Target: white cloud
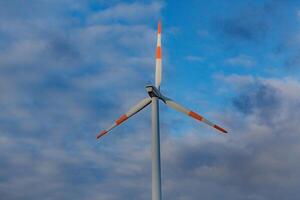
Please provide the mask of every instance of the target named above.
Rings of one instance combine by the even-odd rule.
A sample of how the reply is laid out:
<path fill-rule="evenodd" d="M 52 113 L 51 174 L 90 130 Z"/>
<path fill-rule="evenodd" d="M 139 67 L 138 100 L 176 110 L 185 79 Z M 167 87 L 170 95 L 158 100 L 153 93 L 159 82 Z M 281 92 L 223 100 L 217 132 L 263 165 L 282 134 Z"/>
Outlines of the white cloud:
<path fill-rule="evenodd" d="M 71 27 L 62 10 L 70 8 L 67 5 L 52 1 L 50 10 L 47 3 L 39 7 L 39 12 L 29 12 L 36 1 L 23 4 L 25 11 L 16 14 L 17 10 L 0 7 L 6 14 L 5 19 L 10 26 L 0 26 L 5 33 L 15 33 L 3 38 L 7 43 L 1 52 L 0 81 L 0 178 L 0 190 L 1 198 L 9 200 L 20 199 L 42 199 L 46 197 L 50 199 L 150 199 L 151 192 L 150 133 L 150 109 L 146 110 L 134 117 L 99 141 L 95 140 L 96 132 L 105 127 L 137 101 L 145 94 L 142 84 L 149 79 L 152 49 L 155 48 L 155 29 L 143 20 L 153 18 L 159 15 L 156 3 L 144 4 L 135 3 L 109 6 L 103 15 L 105 22 L 95 18 L 95 23 Z M 220 136 L 204 137 L 197 132 L 190 132 L 177 139 L 168 135 L 167 122 L 162 123 L 162 158 L 164 196 L 169 199 L 196 199 L 200 196 L 206 199 L 240 199 L 293 199 L 298 198 L 299 172 L 298 162 L 299 148 L 298 110 L 299 94 L 299 82 L 291 79 L 266 79 L 237 76 L 232 76 L 225 80 L 243 85 L 252 84 L 258 81 L 274 89 L 281 104 L 265 119 L 260 116 L 268 109 L 263 108 L 270 98 L 262 99 L 255 99 L 254 112 L 242 117 L 236 110 L 226 112 L 223 125 L 231 130 L 228 136 Z M 124 7 L 128 8 L 130 25 L 110 22 L 109 16 L 117 20 L 126 14 Z M 139 7 L 145 14 L 136 14 L 132 12 Z M 259 97 L 255 89 L 248 98 Z M 83 9 L 86 15 L 86 7 L 76 6 L 76 9 Z M 44 11 L 50 19 L 40 16 Z M 24 14 L 15 21 L 16 15 Z M 268 124 L 274 120 L 281 123 Z M 30 20 L 26 20 L 26 14 L 30 15 Z M 115 100 L 126 99 L 126 103 Z"/>
<path fill-rule="evenodd" d="M 300 82 L 292 78 L 286 77 L 288 78 L 278 79 L 274 78 L 266 79 L 261 79 L 264 83 L 269 84 L 276 88 L 278 90 L 283 94 L 283 96 L 287 97 L 291 100 L 300 102 L 300 97 L 297 91 L 300 91 Z"/>
<path fill-rule="evenodd" d="M 107 9 L 96 12 L 106 19 L 90 23 L 95 11 L 88 10 L 86 1 L 74 7 L 72 2 L 52 1 L 39 3 L 35 1 L 26 3 L 16 10 L 18 2 L 10 1 L 1 6 L 0 21 L 1 40 L 0 64 L 0 129 L 1 169 L 0 176 L 4 178 L 0 185 L 1 197 L 5 199 L 40 199 L 46 197 L 56 199 L 94 199 L 98 198 L 109 199 L 149 199 L 150 174 L 144 172 L 149 169 L 150 137 L 141 130 L 150 130 L 149 110 L 138 115 L 139 124 L 128 121 L 126 126 L 120 127 L 99 143 L 95 138 L 97 132 L 111 123 L 114 119 L 147 94 L 143 86 L 150 79 L 155 61 L 155 31 L 150 23 L 160 15 L 160 3 L 144 4 L 140 3 L 107 5 Z M 77 11 L 89 20 L 81 24 L 68 13 Z M 124 104 L 115 100 L 122 98 L 127 99 Z M 124 17 L 125 23 L 119 23 L 118 19 Z M 115 21 L 108 22 L 110 17 Z"/>
<path fill-rule="evenodd" d="M 190 56 L 186 56 L 185 58 L 187 61 L 198 62 L 202 62 L 206 59 L 204 57 L 200 56 L 192 55 L 188 55 Z"/>
<path fill-rule="evenodd" d="M 247 67 L 251 67 L 255 65 L 256 63 L 254 59 L 254 58 L 251 57 L 246 55 L 240 54 L 242 55 L 235 56 L 237 57 L 232 57 L 225 60 L 225 64 L 227 64 L 232 66 Z"/>
<path fill-rule="evenodd" d="M 17 42 L 11 45 L 8 49 L 0 51 L 0 65 L 4 67 L 8 67 L 6 66 L 21 64 L 25 66 L 29 64 L 33 64 L 36 60 L 38 60 L 47 47 L 47 44 L 42 40 L 22 40 L 24 41 Z"/>
<path fill-rule="evenodd" d="M 135 22 L 135 23 L 139 22 L 143 22 L 152 19 L 153 21 L 153 17 L 154 17 L 156 21 L 159 17 L 159 13 L 162 7 L 162 3 L 157 2 L 153 2 L 148 4 L 139 3 L 135 2 L 136 3 L 120 3 L 112 7 L 110 7 L 93 15 L 94 16 L 90 17 L 89 22 L 93 24 L 95 23 L 112 22 L 128 22 L 130 23 Z"/>

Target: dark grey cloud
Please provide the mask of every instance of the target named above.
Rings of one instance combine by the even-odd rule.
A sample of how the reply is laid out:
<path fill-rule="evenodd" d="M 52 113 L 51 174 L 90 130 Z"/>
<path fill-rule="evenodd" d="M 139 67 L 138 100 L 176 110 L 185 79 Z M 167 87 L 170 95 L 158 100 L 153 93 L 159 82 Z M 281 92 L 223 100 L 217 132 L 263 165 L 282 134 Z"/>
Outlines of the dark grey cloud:
<path fill-rule="evenodd" d="M 139 114 L 140 123 L 135 127 L 130 121 L 127 127 L 120 127 L 110 138 L 110 142 L 104 140 L 100 144 L 94 139 L 100 127 L 105 128 L 115 118 L 147 94 L 143 86 L 150 78 L 150 66 L 153 62 L 155 32 L 146 19 L 158 17 L 160 9 L 151 9 L 152 4 L 138 4 L 145 9 L 150 6 L 149 12 L 135 16 L 143 19 L 129 25 L 113 22 L 106 24 L 94 19 L 93 24 L 87 23 L 89 17 L 101 12 L 101 9 L 90 9 L 100 3 L 100 1 L 87 1 L 79 2 L 71 1 L 30 1 L 25 4 L 15 1 L 1 2 L 0 35 L 0 147 L 1 151 L 0 156 L 0 196 L 7 200 L 24 199 L 109 199 L 148 199 L 150 194 L 148 185 L 150 176 L 145 175 L 144 170 L 149 169 L 149 148 L 145 149 L 149 143 L 147 135 L 141 134 L 140 130 L 149 129 L 149 125 L 144 123 L 150 118 L 148 113 Z M 119 2 L 101 4 L 109 8 L 119 7 Z M 126 103 L 122 103 L 117 99 L 127 99 Z M 121 3 L 129 8 L 131 3 Z M 80 13 L 79 17 L 73 13 Z M 128 154 L 134 157 L 129 159 Z"/>
<path fill-rule="evenodd" d="M 297 88 L 299 91 L 300 87 L 299 81 L 295 86 L 293 81 L 285 80 L 265 80 L 267 79 L 252 83 L 239 89 L 237 96 L 234 100 L 236 106 L 236 100 L 240 103 L 247 97 L 248 101 L 252 102 L 249 107 L 249 111 L 245 116 L 245 110 L 248 106 L 247 105 L 237 106 L 238 110 L 227 113 L 226 118 L 228 118 L 229 135 L 203 139 L 197 133 L 193 133 L 185 137 L 174 139 L 169 139 L 165 145 L 165 164 L 164 168 L 166 191 L 166 197 L 170 198 L 185 199 L 195 199 L 199 198 L 214 199 L 249 199 L 253 200 L 260 199 L 286 199 L 293 200 L 298 198 L 297 193 L 298 178 L 300 174 L 297 169 L 300 165 L 300 163 L 297 158 L 299 151 L 299 131 L 297 123 L 300 114 L 293 111 L 299 109 L 299 95 L 293 95 L 291 91 Z"/>
<path fill-rule="evenodd" d="M 247 40 L 254 41 L 266 36 L 266 32 L 268 28 L 266 22 L 256 19 L 254 18 L 259 18 L 254 14 L 256 13 L 244 13 L 232 19 L 227 19 L 223 21 L 220 22 L 223 33 L 226 36 L 231 37 L 235 39 Z"/>
<path fill-rule="evenodd" d="M 250 86 L 250 88 L 245 88 L 243 92 L 238 96 L 233 99 L 233 106 L 240 112 L 246 115 L 253 114 L 255 111 L 262 123 L 265 122 L 270 122 L 270 121 L 274 115 L 276 115 L 275 116 L 280 114 L 280 107 L 282 104 L 282 100 L 279 95 L 277 91 L 272 86 L 261 83 L 259 83 L 259 82 L 255 84 Z"/>
<path fill-rule="evenodd" d="M 217 29 L 221 31 L 222 36 L 224 36 L 235 41 L 236 41 L 260 42 L 268 37 L 278 34 L 278 31 L 284 31 L 277 28 L 279 27 L 286 26 L 290 23 L 284 23 L 284 18 L 285 20 L 288 14 L 287 14 L 286 10 L 295 11 L 294 9 L 291 9 L 294 4 L 288 1 L 275 0 L 271 0 L 265 2 L 257 3 L 249 1 L 243 7 L 235 11 L 228 17 L 219 18 L 216 22 Z"/>
<path fill-rule="evenodd" d="M 155 17 L 160 13 L 153 4 L 137 4 L 144 8 L 148 5 L 153 12 L 126 25 L 113 22 L 107 23 L 93 19 L 93 23 L 84 18 L 79 20 L 70 15 L 74 10 L 84 14 L 86 18 L 93 16 L 87 5 L 71 1 L 55 1 L 39 3 L 33 1 L 22 6 L 25 11 L 19 12 L 16 8 L 17 1 L 5 2 L 0 8 L 7 11 L 1 12 L 0 41 L 1 48 L 0 60 L 0 196 L 6 200 L 27 199 L 101 199 L 105 200 L 128 199 L 150 199 L 151 192 L 150 145 L 150 113 L 147 109 L 125 125 L 120 127 L 103 139 L 100 143 L 94 139 L 99 127 L 106 127 L 116 117 L 145 95 L 144 88 L 135 87 L 148 81 L 152 62 L 153 44 L 155 33 L 148 24 L 149 15 Z M 299 85 L 298 81 L 265 80 L 239 90 L 234 102 L 237 109 L 228 111 L 223 124 L 230 129 L 231 134 L 227 136 L 205 137 L 198 133 L 189 132 L 182 137 L 175 138 L 166 132 L 162 133 L 162 157 L 164 197 L 168 199 L 247 199 L 251 200 L 272 199 L 295 199 L 299 183 L 299 162 L 296 158 L 299 153 L 298 113 L 293 111 L 299 109 Z M 107 10 L 120 10 L 120 5 L 111 4 Z M 243 98 L 249 99 L 249 106 L 243 104 Z M 117 99 L 126 99 L 126 103 L 120 103 Z M 261 124 L 261 120 L 275 122 Z M 133 8 L 136 4 L 130 4 L 126 7 Z M 114 17 L 123 16 L 122 12 Z M 28 21 L 26 15 L 30 16 Z"/>
<path fill-rule="evenodd" d="M 263 2 L 245 1 L 246 3 L 238 9 L 232 11 L 232 13 L 225 16 L 217 16 L 213 23 L 213 31 L 222 39 L 222 43 L 226 48 L 246 47 L 248 50 L 252 48 L 252 53 L 256 54 L 255 52 L 261 51 L 265 52 L 266 56 L 260 59 L 264 60 L 267 58 L 283 63 L 281 67 L 287 70 L 295 70 L 299 69 L 299 31 L 296 25 L 299 21 L 298 10 L 300 5 L 298 1 L 269 0 Z M 266 55 L 272 55 L 271 59 Z"/>

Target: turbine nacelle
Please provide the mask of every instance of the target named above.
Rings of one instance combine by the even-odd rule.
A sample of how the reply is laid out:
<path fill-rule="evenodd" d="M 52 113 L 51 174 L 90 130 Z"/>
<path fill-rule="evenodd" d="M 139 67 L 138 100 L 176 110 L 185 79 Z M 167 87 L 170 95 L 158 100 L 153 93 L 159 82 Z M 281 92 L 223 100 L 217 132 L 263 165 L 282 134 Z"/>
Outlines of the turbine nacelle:
<path fill-rule="evenodd" d="M 147 91 L 150 97 L 156 97 L 164 101 L 165 101 L 164 98 L 164 97 L 161 93 L 159 89 L 152 85 L 147 85 L 146 87 L 146 91 Z"/>

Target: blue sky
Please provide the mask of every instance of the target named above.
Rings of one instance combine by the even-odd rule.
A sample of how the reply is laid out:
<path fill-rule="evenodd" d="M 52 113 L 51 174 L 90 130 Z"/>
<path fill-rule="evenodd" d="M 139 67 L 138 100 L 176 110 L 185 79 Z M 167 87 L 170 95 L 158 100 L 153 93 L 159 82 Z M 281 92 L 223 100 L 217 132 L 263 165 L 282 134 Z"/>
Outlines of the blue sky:
<path fill-rule="evenodd" d="M 107 128 L 114 120 L 147 95 L 144 86 L 154 82 L 156 28 L 158 20 L 162 20 L 163 70 L 162 92 L 178 102 L 196 111 L 229 130 L 230 134 L 225 136 L 210 128 L 164 106 L 160 105 L 163 185 L 163 195 L 165 199 L 202 199 L 296 200 L 300 177 L 299 169 L 300 135 L 299 129 L 300 89 L 299 71 L 300 67 L 300 3 L 296 1 L 270 0 L 262 1 L 170 1 L 113 1 L 91 0 L 82 1 L 66 0 L 33 0 L 25 1 L 0 1 L 0 196 L 6 200 L 27 199 L 96 199 L 105 200 L 128 199 L 150 199 L 151 194 L 150 131 L 150 108 L 146 109 L 98 141 L 94 138 L 99 130 Z"/>

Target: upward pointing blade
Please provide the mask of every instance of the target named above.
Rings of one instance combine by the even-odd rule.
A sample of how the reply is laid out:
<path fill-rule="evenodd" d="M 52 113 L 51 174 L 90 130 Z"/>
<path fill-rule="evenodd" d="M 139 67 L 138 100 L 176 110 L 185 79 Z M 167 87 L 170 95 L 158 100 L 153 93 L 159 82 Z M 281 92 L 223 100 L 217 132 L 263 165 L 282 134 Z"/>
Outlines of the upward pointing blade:
<path fill-rule="evenodd" d="M 142 110 L 144 108 L 151 103 L 151 98 L 149 97 L 147 98 L 146 98 L 141 101 L 129 110 L 128 112 L 121 116 L 116 120 L 114 124 L 111 125 L 111 127 L 105 130 L 104 130 L 97 135 L 97 139 L 104 135 L 114 128 L 122 123 L 130 117 Z"/>
<path fill-rule="evenodd" d="M 219 126 L 209 121 L 202 116 L 192 111 L 187 109 L 171 100 L 172 99 L 166 98 L 164 100 L 166 104 L 172 108 L 189 116 L 195 119 L 205 123 L 210 126 L 224 133 L 229 133 L 226 130 Z"/>
<path fill-rule="evenodd" d="M 155 86 L 159 89 L 161 83 L 162 73 L 162 57 L 161 40 L 161 22 L 158 22 L 157 35 L 157 39 L 156 56 L 156 61 L 155 78 Z"/>

